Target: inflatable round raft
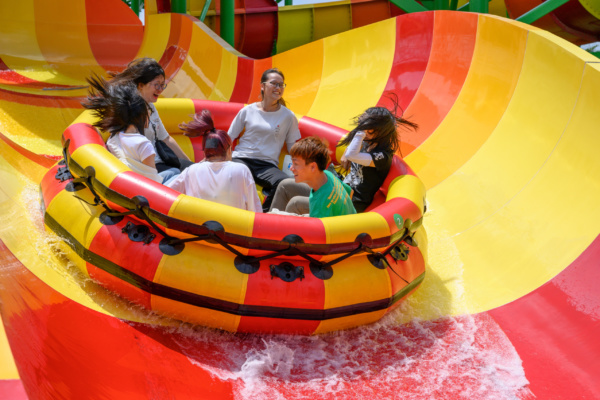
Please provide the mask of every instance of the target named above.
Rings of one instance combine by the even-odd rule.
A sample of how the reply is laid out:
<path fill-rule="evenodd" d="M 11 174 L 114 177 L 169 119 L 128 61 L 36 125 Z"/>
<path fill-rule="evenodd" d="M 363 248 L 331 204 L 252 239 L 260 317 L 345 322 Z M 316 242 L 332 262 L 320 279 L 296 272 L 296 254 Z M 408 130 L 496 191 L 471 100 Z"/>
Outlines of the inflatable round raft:
<path fill-rule="evenodd" d="M 133 172 L 106 150 L 105 139 L 91 126 L 92 116 L 86 111 L 63 134 L 64 158 L 47 173 L 41 182 L 42 202 L 46 227 L 63 237 L 68 256 L 82 272 L 111 291 L 156 313 L 184 321 L 234 332 L 260 332 L 313 334 L 348 328 L 377 321 L 419 285 L 425 274 L 426 238 L 422 225 L 425 190 L 422 183 L 401 158 L 395 156 L 388 177 L 365 213 L 323 219 L 274 214 L 259 214 L 184 195 Z M 168 131 L 177 132 L 177 125 L 202 109 L 210 109 L 217 128 L 226 130 L 243 104 L 183 99 L 160 99 L 157 108 Z M 347 131 L 307 117 L 298 120 L 302 137 L 317 135 L 329 141 L 334 162 L 343 153 L 334 147 Z M 203 157 L 200 140 L 174 134 L 177 141 L 192 159 L 199 160 Z"/>

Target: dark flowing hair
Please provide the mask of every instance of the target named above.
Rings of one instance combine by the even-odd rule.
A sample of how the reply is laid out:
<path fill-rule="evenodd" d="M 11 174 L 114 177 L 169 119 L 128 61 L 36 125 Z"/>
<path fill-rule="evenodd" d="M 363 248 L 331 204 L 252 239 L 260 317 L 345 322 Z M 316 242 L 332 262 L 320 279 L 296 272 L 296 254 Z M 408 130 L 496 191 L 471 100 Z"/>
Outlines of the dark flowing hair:
<path fill-rule="evenodd" d="M 271 73 L 276 73 L 280 75 L 284 81 L 285 83 L 285 78 L 282 72 L 277 68 L 272 68 L 263 72 L 262 76 L 261 77 L 260 83 L 266 83 L 268 79 L 268 75 Z M 278 102 L 280 105 L 285 106 L 287 105 L 286 101 L 281 97 Z M 260 93 L 261 97 L 261 101 L 264 97 L 264 91 L 261 87 L 261 91 Z"/>
<path fill-rule="evenodd" d="M 139 84 L 147 84 L 159 76 L 165 77 L 165 72 L 161 65 L 155 60 L 148 57 L 139 58 L 132 61 L 128 64 L 125 70 L 119 73 L 109 72 L 111 78 L 110 82 L 116 84 L 133 83 L 137 88 Z"/>
<path fill-rule="evenodd" d="M 191 137 L 202 136 L 202 145 L 204 153 L 207 158 L 225 156 L 227 150 L 231 147 L 232 143 L 231 137 L 225 131 L 215 128 L 211 113 L 209 110 L 205 109 L 198 113 L 194 114 L 193 118 L 190 122 L 180 124 L 179 128 L 183 131 L 185 135 Z"/>
<path fill-rule="evenodd" d="M 95 75 L 86 79 L 90 85 L 87 98 L 82 103 L 83 107 L 93 111 L 93 113 L 98 119 L 94 126 L 113 135 L 126 130 L 131 125 L 135 126 L 139 133 L 143 134 L 146 125 L 149 117 L 147 104 L 141 96 L 136 88 L 132 83 L 115 85 L 108 82 L 101 77 Z"/>
<path fill-rule="evenodd" d="M 400 140 L 399 129 L 407 130 L 411 129 L 416 131 L 419 128 L 417 124 L 406 119 L 402 116 L 403 111 L 398 104 L 397 96 L 390 95 L 389 98 L 392 101 L 394 108 L 390 110 L 384 107 L 370 107 L 361 115 L 355 117 L 354 122 L 356 126 L 346 137 L 339 142 L 337 146 L 349 145 L 358 131 L 372 131 L 372 138 L 364 141 L 374 144 L 379 145 L 391 150 L 395 153 L 400 149 Z"/>

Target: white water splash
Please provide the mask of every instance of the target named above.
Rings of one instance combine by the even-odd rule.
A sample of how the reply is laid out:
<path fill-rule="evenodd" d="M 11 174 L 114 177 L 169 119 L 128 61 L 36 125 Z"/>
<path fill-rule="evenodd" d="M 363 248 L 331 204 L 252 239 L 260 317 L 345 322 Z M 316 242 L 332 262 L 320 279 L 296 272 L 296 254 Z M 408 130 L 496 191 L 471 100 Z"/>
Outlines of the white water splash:
<path fill-rule="evenodd" d="M 157 327 L 149 328 L 162 332 L 177 344 L 177 351 L 187 356 L 190 364 L 209 372 L 217 379 L 232 382 L 236 399 L 391 399 L 440 399 L 444 398 L 498 400 L 512 400 L 531 396 L 519 356 L 502 331 L 490 317 L 484 314 L 447 317 L 443 308 L 448 299 L 436 292 L 436 286 L 424 284 L 419 290 L 419 296 L 411 297 L 396 310 L 378 323 L 350 330 L 315 336 L 233 334 L 180 323 L 167 328 Z M 439 318 L 421 320 L 423 305 L 428 299 Z M 40 241 L 40 247 L 48 246 L 55 238 L 45 238 Z M 70 279 L 82 279 L 73 272 L 69 271 Z M 35 202 L 36 196 L 32 195 L 24 204 Z M 136 308 L 125 302 L 115 302 L 125 307 Z M 460 287 L 454 290 L 460 300 L 462 294 Z M 147 312 L 146 323 L 152 320 L 153 315 Z M 88 279 L 83 281 L 83 286 L 94 284 Z M 43 224 L 40 220 L 34 220 L 36 226 Z M 455 279 L 460 286 L 460 275 Z"/>

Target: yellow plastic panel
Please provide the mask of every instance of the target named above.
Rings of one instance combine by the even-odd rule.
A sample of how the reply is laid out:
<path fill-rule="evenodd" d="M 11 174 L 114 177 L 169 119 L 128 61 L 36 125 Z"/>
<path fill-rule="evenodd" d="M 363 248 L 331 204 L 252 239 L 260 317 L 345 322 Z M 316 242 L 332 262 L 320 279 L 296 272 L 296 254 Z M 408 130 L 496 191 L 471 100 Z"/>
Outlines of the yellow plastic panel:
<path fill-rule="evenodd" d="M 104 209 L 99 206 L 92 206 L 81 199 L 93 204 L 94 198 L 89 191 L 83 191 L 75 196 L 75 194 L 67 191 L 62 191 L 53 198 L 50 204 L 46 206 L 47 213 L 54 217 L 82 246 L 88 248 L 91 242 L 97 233 L 103 226 L 98 217 Z M 72 211 L 77 209 L 77 213 Z"/>
<path fill-rule="evenodd" d="M 176 256 L 164 256 L 152 281 L 159 284 L 179 288 L 184 291 L 239 304 L 243 303 L 245 296 L 245 291 L 248 275 L 238 272 L 234 265 L 235 255 L 225 250 L 207 248 L 202 242 L 196 243 L 187 243 L 184 251 Z"/>
<path fill-rule="evenodd" d="M 144 7 L 145 25 L 149 24 L 148 23 L 148 17 L 151 15 L 157 14 L 158 10 L 156 0 L 150 0 L 148 1 L 144 1 Z"/>
<path fill-rule="evenodd" d="M 207 247 L 203 244 L 194 244 L 188 243 L 184 251 L 180 255 L 163 257 L 155 275 L 154 282 L 171 287 L 176 287 L 187 292 L 193 293 L 242 305 L 245 297 L 248 275 L 238 272 L 234 266 L 234 255 L 226 251 Z M 239 324 L 240 316 L 184 304 L 152 295 L 152 308 L 155 310 L 159 309 L 173 315 L 186 315 L 185 320 L 191 320 L 187 315 L 193 315 L 192 321 L 197 321 L 216 328 L 222 328 L 234 332 Z"/>
<path fill-rule="evenodd" d="M 231 97 L 235 86 L 235 82 L 237 75 L 238 56 L 225 48 L 221 48 L 221 54 L 222 60 L 218 78 L 212 92 L 208 98 L 209 100 L 222 101 L 228 101 Z"/>
<path fill-rule="evenodd" d="M 323 39 L 315 42 L 307 44 L 291 51 L 277 55 L 273 57 L 273 66 L 278 67 L 284 74 L 287 87 L 284 97 L 290 109 L 294 111 L 299 118 L 307 113 L 312 105 L 319 89 L 319 84 L 321 79 L 323 64 Z M 300 64 L 298 60 L 304 60 Z"/>
<path fill-rule="evenodd" d="M 130 171 L 130 169 L 123 163 L 109 153 L 105 147 L 97 144 L 89 144 L 79 148 L 72 153 L 71 157 L 75 161 L 83 168 L 91 165 L 95 165 L 96 179 L 98 180 L 103 184 L 108 187 L 114 179 L 116 175 L 124 171 Z"/>
<path fill-rule="evenodd" d="M 12 38 L 3 42 L 0 58 L 10 69 L 28 78 L 39 81 L 78 85 L 84 83 L 82 80 L 63 75 L 63 73 L 72 73 L 74 68 L 81 70 L 80 61 L 75 68 L 64 65 L 58 66 L 47 61 L 44 52 L 44 41 L 51 41 L 54 46 L 59 45 L 58 39 L 65 39 L 62 35 L 44 33 L 47 26 L 56 27 L 57 22 L 65 19 L 55 15 L 57 11 L 49 11 L 50 15 L 43 15 L 49 9 L 63 9 L 50 2 L 38 1 L 24 1 L 8 2 L 0 2 L 0 37 Z M 79 2 L 80 6 L 72 5 L 73 12 L 80 15 L 81 26 L 85 28 L 85 17 L 84 2 Z M 79 42 L 78 50 L 72 49 L 64 54 L 71 54 L 76 51 L 90 52 L 87 33 L 83 36 L 84 42 Z M 72 28 L 73 24 L 67 23 L 65 29 Z M 73 1 L 68 1 L 65 7 L 70 7 Z M 64 41 L 65 46 L 72 41 Z M 79 37 L 73 37 L 72 40 L 79 40 Z M 93 56 L 85 61 L 94 60 Z M 69 12 L 69 19 L 74 17 Z"/>
<path fill-rule="evenodd" d="M 68 108 L 62 109 L 58 113 L 56 108 L 35 106 L 0 100 L 0 119 L 2 122 L 0 131 L 16 143 L 25 148 L 38 154 L 60 154 L 62 150 L 62 145 L 60 139 L 61 135 L 64 130 L 81 110 Z"/>
<path fill-rule="evenodd" d="M 222 57 L 222 46 L 210 35 L 196 25 L 192 30 L 192 37 L 188 54 L 183 65 L 177 74 L 177 78 L 174 83 L 177 88 L 177 97 L 201 99 L 208 99 L 212 93 L 218 80 L 221 67 Z M 165 92 L 164 96 L 169 97 L 169 93 Z M 231 58 L 227 61 L 231 62 Z"/>
<path fill-rule="evenodd" d="M 0 37 L 7 38 L 11 37 L 11 40 L 3 40 L 1 57 L 3 62 L 7 64 L 9 68 L 23 75 L 37 80 L 41 80 L 39 74 L 43 74 L 44 68 L 48 67 L 40 49 L 35 32 L 36 28 L 34 14 L 34 3 L 30 1 L 9 2 L 5 1 L 0 3 Z M 50 73 L 46 71 L 46 76 L 49 77 Z"/>
<path fill-rule="evenodd" d="M 315 4 L 313 9 L 314 15 L 314 27 L 313 40 L 317 40 L 323 38 L 353 29 L 352 28 L 351 6 L 350 1 L 343 1 L 339 2 L 322 4 Z"/>
<path fill-rule="evenodd" d="M 352 117 L 359 115 L 369 107 L 376 105 L 384 90 L 387 83 L 392 65 L 394 54 L 396 28 L 395 19 L 390 19 L 381 22 L 356 29 L 328 38 L 324 39 L 324 57 L 322 78 L 318 93 L 307 116 L 350 130 L 352 125 Z M 384 37 L 390 40 L 380 40 Z"/>
<path fill-rule="evenodd" d="M 0 323 L 0 380 L 19 379 L 19 376 L 12 354 L 6 335 L 4 324 Z"/>
<path fill-rule="evenodd" d="M 182 303 L 157 296 L 151 296 L 152 309 L 161 314 L 177 320 L 183 321 L 212 328 L 226 330 L 231 332 L 235 332 L 239 324 L 240 317 L 235 315 Z"/>
<path fill-rule="evenodd" d="M 380 214 L 374 213 L 362 213 L 350 215 L 333 217 L 321 218 L 326 234 L 326 243 L 338 243 L 353 242 L 356 238 L 356 226 L 363 226 L 366 234 L 367 233 L 373 238 L 377 238 L 389 236 L 390 232 L 388 224 Z"/>
<path fill-rule="evenodd" d="M 301 5 L 295 6 L 280 7 L 278 11 L 278 25 L 277 48 L 277 52 L 281 53 L 313 41 L 313 30 L 314 22 L 312 5 Z"/>
<path fill-rule="evenodd" d="M 418 177 L 411 175 L 404 175 L 396 178 L 390 185 L 386 200 L 398 197 L 405 198 L 412 201 L 422 211 L 423 211 L 425 195 L 425 187 Z"/>
<path fill-rule="evenodd" d="M 159 61 L 162 57 L 162 56 L 165 51 L 170 36 L 171 22 L 171 16 L 168 14 L 155 14 L 149 15 L 146 9 L 146 24 L 144 28 L 144 34 L 142 42 L 136 58 L 145 57 L 149 57 Z"/>
<path fill-rule="evenodd" d="M 252 233 L 255 213 L 216 203 L 184 195 L 180 195 L 173 204 L 169 212 L 169 216 L 182 220 L 201 225 L 207 221 L 217 221 L 222 224 L 226 232 L 251 237 Z"/>
<path fill-rule="evenodd" d="M 324 309 L 336 308 L 350 304 L 364 303 L 388 298 L 392 296 L 390 279 L 387 270 L 374 268 L 364 255 L 357 257 L 352 257 L 340 264 L 333 266 L 333 278 L 324 281 L 325 291 Z M 315 333 L 348 328 L 354 326 L 375 322 L 385 314 L 386 309 L 380 311 L 356 315 L 348 317 L 322 321 Z"/>
<path fill-rule="evenodd" d="M 473 155 L 494 129 L 509 103 L 520 74 L 527 35 L 527 31 L 517 24 L 498 19 L 490 16 L 480 15 L 476 44 L 471 67 L 462 90 L 450 112 L 433 135 L 418 148 L 406 157 L 406 161 L 423 181 L 427 188 L 431 188 L 453 173 Z"/>
<path fill-rule="evenodd" d="M 471 159 L 453 175 L 447 178 L 443 184 L 436 187 L 428 192 L 429 200 L 452 205 L 452 209 L 438 215 L 441 223 L 451 235 L 458 234 L 479 223 L 511 200 L 531 179 L 544 164 L 556 145 L 569 121 L 579 93 L 585 62 L 570 51 L 555 44 L 539 31 L 533 31 L 528 34 L 527 46 L 519 82 L 504 116 L 489 139 Z M 550 66 L 546 60 L 555 60 Z"/>
<path fill-rule="evenodd" d="M 197 162 L 200 160 L 194 160 L 194 151 L 192 143 L 189 137 L 186 136 L 182 134 L 175 134 L 171 133 L 171 137 L 175 140 L 185 154 L 193 161 Z M 190 118 L 185 119 L 188 120 L 192 118 Z"/>
<path fill-rule="evenodd" d="M 96 122 L 98 118 L 94 116 L 92 111 L 90 110 L 84 110 L 82 113 L 81 110 L 76 110 L 80 113 L 79 114 L 73 121 L 70 125 L 73 125 L 77 123 L 86 123 L 91 125 Z"/>
<path fill-rule="evenodd" d="M 19 172 L 21 174 L 34 182 L 39 182 L 43 177 L 47 170 L 47 169 L 34 162 L 28 160 L 24 160 L 23 154 L 7 144 L 4 140 L 0 140 L 0 154 L 2 154 L 2 159 L 20 167 Z M 12 180 L 5 178 L 7 179 L 0 180 L 2 188 L 9 192 L 14 189 L 12 184 Z M 2 175 L 0 178 L 4 178 Z"/>
<path fill-rule="evenodd" d="M 581 91 L 569 123 L 542 167 L 533 175 L 527 185 L 509 202 L 484 221 L 456 237 L 455 243 L 465 265 L 464 283 L 470 312 L 478 312 L 499 306 L 524 295 L 545 283 L 573 262 L 597 236 L 597 228 L 600 224 L 600 210 L 597 206 L 600 196 L 600 160 L 596 154 L 600 144 L 600 136 L 588 134 L 595 131 L 600 123 L 600 115 L 597 111 L 597 106 L 600 102 L 600 66 L 596 64 L 586 64 L 581 85 Z M 563 93 L 554 93 L 553 98 L 561 97 Z M 498 234 L 498 232 L 513 232 L 514 234 Z M 585 195 L 581 195 L 581 188 L 585 188 Z"/>
<path fill-rule="evenodd" d="M 61 83 L 77 85 L 86 85 L 85 77 L 95 73 L 104 76 L 105 70 L 98 65 L 88 40 L 85 1 L 71 0 L 61 0 L 60 6 L 57 7 L 56 3 L 43 0 L 34 0 L 37 39 L 42 53 L 49 64 L 54 68 L 56 73 L 70 78 L 65 82 L 61 80 Z M 60 30 L 56 30 L 58 24 Z"/>
<path fill-rule="evenodd" d="M 191 116 L 195 113 L 195 109 L 193 101 L 189 98 L 181 99 L 165 99 L 159 98 L 155 105 L 162 122 L 168 132 L 180 132 L 178 125 L 183 122 L 188 122 L 191 120 Z"/>

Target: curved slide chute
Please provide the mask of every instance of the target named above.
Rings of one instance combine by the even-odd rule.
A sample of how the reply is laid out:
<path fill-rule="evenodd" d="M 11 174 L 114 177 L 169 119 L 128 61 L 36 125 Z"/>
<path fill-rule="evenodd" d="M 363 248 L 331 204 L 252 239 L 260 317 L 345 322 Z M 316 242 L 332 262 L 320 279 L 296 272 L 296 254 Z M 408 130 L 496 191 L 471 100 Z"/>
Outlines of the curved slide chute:
<path fill-rule="evenodd" d="M 396 93 L 407 116 L 422 125 L 417 134 L 402 133 L 402 155 L 427 186 L 428 271 L 422 285 L 400 310 L 381 323 L 335 334 L 312 337 L 233 335 L 185 325 L 144 313 L 85 279 L 59 254 L 59 239 L 44 231 L 39 205 L 38 183 L 61 153 L 60 134 L 81 110 L 77 105 L 85 90 L 79 87 L 90 72 L 110 70 L 115 62 L 98 60 L 91 41 L 76 40 L 71 46 L 34 36 L 32 31 L 5 24 L 5 7 L 0 8 L 3 65 L 0 84 L 1 245 L 0 296 L 2 320 L 15 362 L 3 361 L 0 393 L 37 399 L 56 398 L 205 398 L 330 398 L 335 391 L 339 398 L 514 398 L 600 398 L 600 298 L 594 285 L 598 281 L 600 162 L 597 156 L 600 94 L 600 64 L 588 53 L 542 30 L 494 16 L 448 12 L 433 12 L 405 15 L 326 38 L 263 60 L 244 58 L 203 25 L 186 16 L 166 14 L 150 15 L 136 56 L 152 56 L 164 63 L 170 83 L 163 96 L 246 102 L 258 99 L 258 75 L 271 65 L 283 69 L 287 79 L 286 100 L 302 120 L 316 119 L 348 130 L 351 119 L 373 104 L 387 104 L 386 93 Z M 31 1 L 22 10 L 37 25 L 41 2 Z M 72 24 L 82 24 L 83 15 L 74 13 Z M 79 54 L 75 63 L 68 62 L 69 51 Z M 60 34 L 63 19 L 52 27 Z M 108 37 L 117 43 L 122 32 Z"/>

